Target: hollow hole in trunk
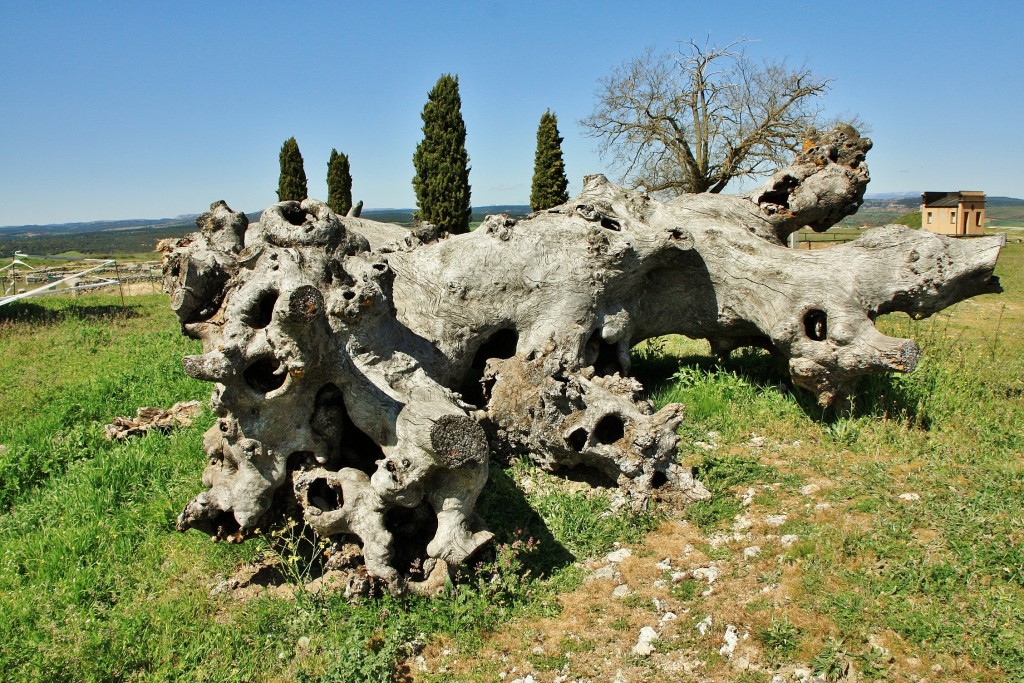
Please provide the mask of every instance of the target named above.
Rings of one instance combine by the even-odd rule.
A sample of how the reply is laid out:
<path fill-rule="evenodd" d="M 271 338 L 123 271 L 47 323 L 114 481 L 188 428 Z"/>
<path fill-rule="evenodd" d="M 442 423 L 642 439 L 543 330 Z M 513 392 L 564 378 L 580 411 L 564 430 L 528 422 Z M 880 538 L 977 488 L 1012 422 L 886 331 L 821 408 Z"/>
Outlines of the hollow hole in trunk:
<path fill-rule="evenodd" d="M 815 341 L 824 341 L 827 337 L 827 314 L 823 311 L 814 309 L 807 312 L 804 317 L 804 328 L 807 337 Z"/>
<path fill-rule="evenodd" d="M 594 429 L 594 437 L 596 442 L 605 445 L 612 444 L 622 439 L 625 434 L 625 425 L 622 419 L 618 415 L 612 414 L 608 414 L 601 418 Z"/>
<path fill-rule="evenodd" d="M 319 390 L 315 399 L 314 410 L 309 422 L 313 431 L 326 442 L 329 458 L 336 461 L 340 459 L 340 467 L 351 467 L 371 475 L 377 470 L 376 461 L 383 459 L 384 455 L 380 445 L 354 424 L 346 408 L 342 391 L 332 383 L 328 383 Z"/>
<path fill-rule="evenodd" d="M 308 470 L 319 466 L 315 459 L 315 454 L 311 451 L 304 450 L 292 452 L 287 459 L 287 467 L 288 471 Z"/>
<path fill-rule="evenodd" d="M 294 226 L 302 226 L 306 222 L 307 214 L 299 206 L 286 205 L 282 207 L 282 214 L 287 222 Z"/>
<path fill-rule="evenodd" d="M 595 330 L 586 343 L 585 350 L 584 367 L 593 366 L 596 376 L 607 376 L 617 373 L 626 375 L 619 360 L 618 345 L 606 342 L 602 339 L 600 330 Z"/>
<path fill-rule="evenodd" d="M 582 452 L 585 447 L 589 434 L 583 427 L 577 427 L 567 436 L 566 441 L 571 449 L 576 452 Z"/>
<path fill-rule="evenodd" d="M 252 310 L 248 312 L 248 316 L 250 326 L 256 329 L 261 329 L 267 327 L 270 323 L 272 319 L 274 307 L 279 297 L 279 293 L 275 290 L 270 290 L 261 294 L 255 304 Z"/>
<path fill-rule="evenodd" d="M 307 499 L 311 504 L 324 511 L 329 511 L 336 510 L 342 507 L 344 503 L 344 499 L 342 493 L 338 490 L 330 485 L 328 481 L 324 478 L 318 478 L 310 484 L 307 495 Z"/>
<path fill-rule="evenodd" d="M 265 357 L 257 360 L 244 371 L 243 376 L 247 384 L 256 391 L 262 393 L 267 393 L 275 390 L 284 384 L 287 374 L 279 371 L 280 365 L 275 357 Z"/>
<path fill-rule="evenodd" d="M 600 217 L 600 224 L 603 228 L 615 231 L 620 231 L 621 227 L 618 221 L 604 216 Z"/>
<path fill-rule="evenodd" d="M 665 472 L 659 471 L 655 471 L 651 477 L 650 484 L 652 489 L 656 489 L 660 488 L 668 482 L 668 478 Z"/>
<path fill-rule="evenodd" d="M 423 564 L 427 558 L 427 546 L 437 533 L 437 517 L 429 504 L 425 501 L 413 508 L 393 507 L 385 513 L 385 527 L 393 534 L 395 551 L 394 566 L 414 580 L 425 579 Z"/>
<path fill-rule="evenodd" d="M 481 408 L 485 403 L 485 392 L 481 382 L 487 362 L 490 358 L 507 359 L 515 355 L 518 342 L 518 335 L 515 329 L 508 328 L 498 330 L 488 337 L 479 347 L 474 356 L 469 370 L 461 387 L 461 393 L 465 401 Z"/>

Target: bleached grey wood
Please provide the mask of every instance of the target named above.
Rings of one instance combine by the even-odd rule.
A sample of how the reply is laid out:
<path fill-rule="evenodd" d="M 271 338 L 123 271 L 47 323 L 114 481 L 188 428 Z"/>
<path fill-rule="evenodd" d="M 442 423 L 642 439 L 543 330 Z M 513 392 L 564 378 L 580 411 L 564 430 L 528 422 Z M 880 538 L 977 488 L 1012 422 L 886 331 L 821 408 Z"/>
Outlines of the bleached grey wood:
<path fill-rule="evenodd" d="M 253 226 L 221 201 L 199 219 L 200 231 L 168 247 L 164 278 L 185 333 L 203 341 L 204 354 L 184 358 L 185 373 L 216 384 L 211 404 L 219 419 L 206 436 L 205 490 L 186 506 L 177 526 L 204 530 L 216 539 L 240 540 L 295 504 L 313 530 L 324 536 L 353 535 L 362 543 L 366 572 L 395 592 L 436 590 L 440 575 L 464 562 L 493 537 L 474 509 L 487 477 L 489 452 L 527 453 L 547 469 L 590 468 L 616 482 L 640 506 L 655 486 L 665 485 L 679 502 L 707 497 L 707 490 L 674 461 L 684 407 L 673 404 L 655 412 L 630 374 L 630 348 L 644 339 L 673 332 L 707 340 L 720 355 L 744 345 L 764 346 L 786 359 L 794 384 L 812 391 L 823 405 L 842 404 L 867 372 L 912 370 L 919 354 L 913 341 L 883 336 L 872 324 L 878 314 L 897 310 L 923 317 L 971 295 L 1000 290 L 992 273 L 1001 243 L 997 237 L 960 241 L 892 225 L 871 231 L 850 244 L 816 252 L 786 249 L 786 237 L 801 224 L 824 229 L 859 206 L 868 177 L 864 156 L 871 143 L 846 127 L 814 141 L 796 161 L 748 196 L 689 195 L 664 203 L 591 175 L 579 197 L 522 220 L 492 215 L 475 232 L 438 241 L 429 225 L 414 230 L 336 215 L 316 200 L 275 204 Z"/>

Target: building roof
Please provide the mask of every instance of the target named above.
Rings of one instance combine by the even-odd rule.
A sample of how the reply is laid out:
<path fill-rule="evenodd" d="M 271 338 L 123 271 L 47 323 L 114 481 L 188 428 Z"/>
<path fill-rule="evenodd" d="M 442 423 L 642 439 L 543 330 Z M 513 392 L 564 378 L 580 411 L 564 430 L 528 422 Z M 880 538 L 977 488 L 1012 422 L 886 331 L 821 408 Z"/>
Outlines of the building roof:
<path fill-rule="evenodd" d="M 973 191 L 959 191 L 957 192 L 924 192 L 922 195 L 922 204 L 927 207 L 944 208 L 953 208 L 957 207 L 959 203 L 966 200 L 974 202 L 984 201 L 985 197 L 983 192 Z"/>

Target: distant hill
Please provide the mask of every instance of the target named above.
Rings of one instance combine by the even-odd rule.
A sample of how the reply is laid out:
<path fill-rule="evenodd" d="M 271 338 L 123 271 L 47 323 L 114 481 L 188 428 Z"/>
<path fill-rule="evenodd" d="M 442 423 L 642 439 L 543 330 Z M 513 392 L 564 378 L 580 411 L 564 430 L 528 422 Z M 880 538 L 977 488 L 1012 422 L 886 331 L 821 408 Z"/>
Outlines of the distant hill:
<path fill-rule="evenodd" d="M 902 216 L 920 209 L 920 194 L 898 193 L 884 195 L 869 195 L 856 213 L 843 219 L 838 225 L 845 226 L 876 226 L 894 223 Z M 1024 199 L 1000 196 L 988 196 L 986 200 L 986 217 L 992 225 L 1002 225 L 1011 224 L 1024 225 Z"/>
<path fill-rule="evenodd" d="M 407 226 L 412 225 L 414 209 L 404 209 L 363 209 L 361 216 L 372 220 L 395 223 Z M 487 215 L 504 214 L 512 216 L 525 216 L 532 212 L 528 205 L 492 205 L 486 206 L 473 207 L 470 222 L 481 222 Z"/>
<path fill-rule="evenodd" d="M 39 225 L 0 226 L 0 259 L 10 258 L 16 251 L 34 255 L 54 255 L 69 252 L 107 256 L 142 253 L 154 251 L 156 243 L 163 239 L 181 237 L 196 230 L 195 220 L 197 213 L 173 218 L 151 219 L 131 219 Z M 412 224 L 414 209 L 364 209 L 361 216 L 373 220 L 396 223 L 408 226 Z M 471 221 L 482 221 L 486 215 L 502 213 L 517 216 L 527 215 L 531 209 L 525 205 L 494 205 L 474 207 Z M 251 222 L 259 221 L 261 211 L 246 214 Z"/>

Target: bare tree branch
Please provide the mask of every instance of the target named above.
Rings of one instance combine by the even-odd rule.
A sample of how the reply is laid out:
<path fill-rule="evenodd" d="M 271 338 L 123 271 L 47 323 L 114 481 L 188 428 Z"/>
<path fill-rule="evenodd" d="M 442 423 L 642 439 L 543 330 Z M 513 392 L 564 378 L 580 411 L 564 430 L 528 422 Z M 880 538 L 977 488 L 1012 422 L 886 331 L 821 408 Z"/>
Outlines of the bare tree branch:
<path fill-rule="evenodd" d="M 756 64 L 741 50 L 742 39 L 721 47 L 685 41 L 676 55 L 656 55 L 650 48 L 600 81 L 594 112 L 580 122 L 590 136 L 598 138 L 600 155 L 619 169 L 622 181 L 647 192 L 673 196 L 683 193 L 721 192 L 733 178 L 764 175 L 788 163 L 811 133 L 823 127 L 818 98 L 826 93 L 832 80 L 816 75 L 805 65 L 792 69 L 783 61 Z M 855 116 L 842 118 L 849 123 Z"/>

